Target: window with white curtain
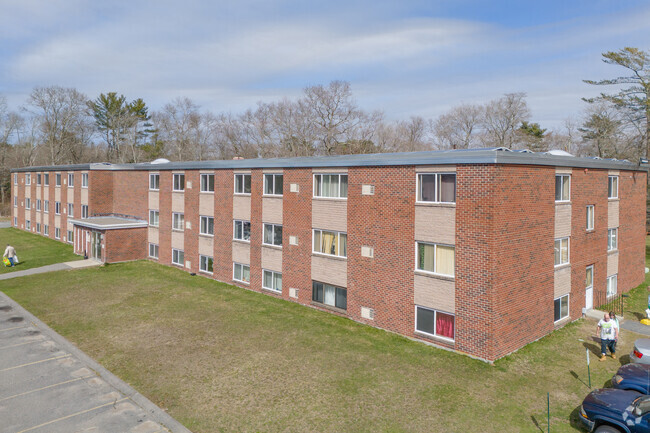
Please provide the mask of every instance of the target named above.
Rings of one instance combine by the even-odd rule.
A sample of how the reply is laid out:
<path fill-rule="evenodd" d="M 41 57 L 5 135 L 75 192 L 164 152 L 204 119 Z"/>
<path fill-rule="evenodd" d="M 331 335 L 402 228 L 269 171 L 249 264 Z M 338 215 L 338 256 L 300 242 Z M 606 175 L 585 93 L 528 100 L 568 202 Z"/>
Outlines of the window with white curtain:
<path fill-rule="evenodd" d="M 554 262 L 555 266 L 565 265 L 569 263 L 569 237 L 564 238 L 556 239 L 554 243 Z"/>
<path fill-rule="evenodd" d="M 278 272 L 267 270 L 263 270 L 263 278 L 262 287 L 266 289 L 271 290 L 282 293 L 282 274 Z"/>
<path fill-rule="evenodd" d="M 251 194 L 251 174 L 234 174 L 234 194 Z"/>
<path fill-rule="evenodd" d="M 234 220 L 233 239 L 245 241 L 250 241 L 250 221 Z"/>
<path fill-rule="evenodd" d="M 347 198 L 348 192 L 348 174 L 314 174 L 314 197 L 335 198 Z"/>
<path fill-rule="evenodd" d="M 617 228 L 611 228 L 613 229 L 608 229 L 608 241 L 607 250 L 609 251 L 613 251 L 617 249 L 618 245 L 617 238 L 618 240 L 617 232 L 618 232 Z"/>
<path fill-rule="evenodd" d="M 450 245 L 434 244 L 421 242 L 417 242 L 417 270 L 447 276 L 455 276 L 455 247 Z"/>
<path fill-rule="evenodd" d="M 233 263 L 233 280 L 245 283 L 250 283 L 250 266 L 238 263 Z"/>
<path fill-rule="evenodd" d="M 184 214 L 182 213 L 173 213 L 172 216 L 172 229 L 181 231 L 184 230 Z"/>
<path fill-rule="evenodd" d="M 606 292 L 608 297 L 611 296 L 615 295 L 617 292 L 617 275 L 618 274 L 607 277 L 607 281 Z"/>

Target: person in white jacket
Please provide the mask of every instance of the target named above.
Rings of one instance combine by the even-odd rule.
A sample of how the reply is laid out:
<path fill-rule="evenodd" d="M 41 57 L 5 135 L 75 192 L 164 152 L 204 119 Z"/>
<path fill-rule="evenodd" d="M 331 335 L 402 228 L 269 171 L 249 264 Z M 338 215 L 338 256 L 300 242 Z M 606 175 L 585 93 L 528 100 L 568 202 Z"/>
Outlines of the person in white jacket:
<path fill-rule="evenodd" d="M 3 255 L 3 257 L 7 257 L 10 262 L 12 267 L 15 265 L 16 252 L 13 246 L 7 244 L 7 246 Z"/>

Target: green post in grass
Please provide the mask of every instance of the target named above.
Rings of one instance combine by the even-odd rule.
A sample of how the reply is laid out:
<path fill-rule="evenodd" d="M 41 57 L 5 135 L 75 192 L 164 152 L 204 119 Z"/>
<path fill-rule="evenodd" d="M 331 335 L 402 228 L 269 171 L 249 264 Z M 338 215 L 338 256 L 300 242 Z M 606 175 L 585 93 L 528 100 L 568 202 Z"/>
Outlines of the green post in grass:
<path fill-rule="evenodd" d="M 591 390 L 591 386 L 590 367 L 590 363 L 589 350 L 590 349 L 586 348 L 586 354 L 588 373 L 588 379 L 589 387 Z"/>
<path fill-rule="evenodd" d="M 547 433 L 550 433 L 550 394 L 551 393 L 547 392 Z"/>

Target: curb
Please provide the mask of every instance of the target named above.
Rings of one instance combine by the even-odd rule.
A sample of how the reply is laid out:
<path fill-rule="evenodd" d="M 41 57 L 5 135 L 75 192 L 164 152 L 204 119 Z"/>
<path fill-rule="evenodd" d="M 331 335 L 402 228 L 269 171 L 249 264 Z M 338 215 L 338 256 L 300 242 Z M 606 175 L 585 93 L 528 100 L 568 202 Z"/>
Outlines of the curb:
<path fill-rule="evenodd" d="M 60 346 L 84 363 L 98 374 L 105 381 L 134 402 L 151 415 L 152 420 L 163 426 L 173 433 L 192 433 L 192 432 L 129 385 L 120 379 L 62 336 L 56 332 L 0 290 L 0 298 L 13 306 L 16 310 L 21 312 L 32 324 L 40 329 Z"/>

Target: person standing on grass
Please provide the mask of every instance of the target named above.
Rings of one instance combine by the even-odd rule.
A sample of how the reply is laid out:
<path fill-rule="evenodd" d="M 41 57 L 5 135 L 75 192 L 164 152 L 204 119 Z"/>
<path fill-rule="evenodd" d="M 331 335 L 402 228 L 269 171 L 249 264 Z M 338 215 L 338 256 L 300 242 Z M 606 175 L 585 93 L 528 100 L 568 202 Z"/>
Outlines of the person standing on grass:
<path fill-rule="evenodd" d="M 601 356 L 599 361 L 605 361 L 608 347 L 609 348 L 612 358 L 616 360 L 616 347 L 615 347 L 619 332 L 618 327 L 615 321 L 610 319 L 610 315 L 608 313 L 604 313 L 604 318 L 598 322 L 597 331 L 599 333 L 601 341 Z"/>
<path fill-rule="evenodd" d="M 16 264 L 14 264 L 14 259 L 16 255 L 16 253 L 15 249 L 11 245 L 7 244 L 3 257 L 7 257 L 10 262 L 12 267 Z"/>

